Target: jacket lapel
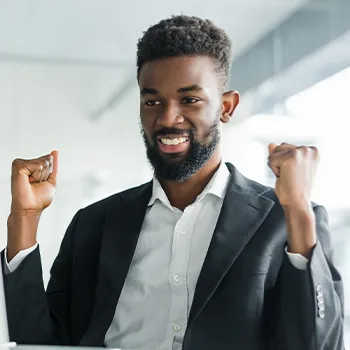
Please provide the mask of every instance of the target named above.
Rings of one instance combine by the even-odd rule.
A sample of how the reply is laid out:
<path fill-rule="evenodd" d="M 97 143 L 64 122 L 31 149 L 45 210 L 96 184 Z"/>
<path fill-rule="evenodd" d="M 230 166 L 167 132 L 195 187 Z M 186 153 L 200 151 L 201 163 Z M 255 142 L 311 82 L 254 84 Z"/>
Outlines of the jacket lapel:
<path fill-rule="evenodd" d="M 247 187 L 248 181 L 230 164 L 227 165 L 231 173 L 231 177 L 218 221 L 197 283 L 194 297 L 189 317 L 188 326 L 192 323 L 210 298 L 229 269 L 267 216 L 275 202 Z"/>
<path fill-rule="evenodd" d="M 146 211 L 148 203 L 150 199 L 152 190 L 152 182 L 151 182 L 135 190 L 131 193 L 125 194 L 120 196 L 120 200 L 116 199 L 114 203 L 109 205 L 105 217 L 102 236 L 100 252 L 98 273 L 96 291 L 95 303 L 90 325 L 80 344 L 80 345 L 99 346 L 103 345 L 105 335 L 113 319 L 118 301 L 134 254 Z"/>

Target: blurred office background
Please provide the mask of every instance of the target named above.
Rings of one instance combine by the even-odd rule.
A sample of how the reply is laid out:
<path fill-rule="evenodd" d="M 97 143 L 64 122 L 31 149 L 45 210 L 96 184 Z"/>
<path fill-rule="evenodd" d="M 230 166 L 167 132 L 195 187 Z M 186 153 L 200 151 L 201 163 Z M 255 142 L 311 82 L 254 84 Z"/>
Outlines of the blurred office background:
<path fill-rule="evenodd" d="M 273 185 L 274 179 L 266 164 L 268 143 L 285 141 L 298 144 L 312 144 L 319 147 L 322 159 L 313 193 L 314 200 L 326 206 L 329 212 L 336 254 L 336 262 L 343 275 L 347 300 L 349 300 L 350 268 L 350 154 L 349 138 L 350 94 L 350 0 L 256 0 L 176 1 L 58 0 L 46 1 L 42 0 L 22 1 L 0 0 L 0 201 L 1 249 L 6 243 L 6 220 L 9 212 L 11 162 L 15 157 L 28 158 L 37 157 L 58 148 L 60 152 L 59 185 L 54 203 L 43 215 L 39 232 L 39 240 L 43 257 L 45 283 L 49 277 L 49 269 L 58 250 L 64 232 L 73 215 L 79 208 L 111 194 L 149 180 L 152 174 L 146 160 L 138 123 L 139 96 L 135 73 L 136 41 L 149 26 L 168 16 L 181 13 L 208 18 L 226 30 L 232 39 L 234 47 L 230 88 L 239 90 L 243 100 L 232 122 L 224 127 L 224 157 L 235 164 L 243 174 L 263 183 Z M 350 344 L 350 305 L 346 303 L 347 344 Z"/>

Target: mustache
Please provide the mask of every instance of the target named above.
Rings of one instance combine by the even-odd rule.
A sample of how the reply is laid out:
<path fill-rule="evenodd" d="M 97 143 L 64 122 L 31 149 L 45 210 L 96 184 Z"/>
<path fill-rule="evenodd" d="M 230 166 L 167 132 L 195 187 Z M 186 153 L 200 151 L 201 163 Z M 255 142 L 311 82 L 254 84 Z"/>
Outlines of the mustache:
<path fill-rule="evenodd" d="M 156 138 L 163 135 L 170 134 L 178 135 L 187 134 L 192 138 L 194 133 L 193 134 L 193 130 L 189 129 L 185 130 L 187 129 L 171 128 L 163 128 L 160 130 L 155 131 L 152 135 L 153 138 Z"/>

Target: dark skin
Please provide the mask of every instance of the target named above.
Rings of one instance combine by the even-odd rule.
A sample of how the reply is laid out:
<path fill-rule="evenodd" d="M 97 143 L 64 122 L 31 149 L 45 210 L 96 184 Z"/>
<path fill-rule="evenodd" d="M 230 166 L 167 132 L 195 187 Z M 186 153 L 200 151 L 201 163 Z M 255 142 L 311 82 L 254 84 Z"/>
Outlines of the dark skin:
<path fill-rule="evenodd" d="M 228 123 L 239 102 L 239 94 L 235 91 L 222 92 L 219 78 L 212 59 L 204 56 L 187 57 L 183 56 L 158 60 L 146 63 L 140 71 L 139 84 L 141 94 L 140 103 L 140 113 L 142 126 L 149 141 L 153 144 L 152 134 L 166 127 L 184 129 L 194 128 L 200 140 L 218 117 L 222 123 Z M 218 168 L 221 160 L 220 144 L 218 145 L 208 162 L 199 171 L 186 181 L 182 182 L 171 181 L 160 179 L 161 184 L 171 204 L 181 210 L 193 203 L 206 186 Z M 184 152 L 180 157 L 185 157 L 188 152 Z M 162 156 L 167 157 L 164 153 Z"/>

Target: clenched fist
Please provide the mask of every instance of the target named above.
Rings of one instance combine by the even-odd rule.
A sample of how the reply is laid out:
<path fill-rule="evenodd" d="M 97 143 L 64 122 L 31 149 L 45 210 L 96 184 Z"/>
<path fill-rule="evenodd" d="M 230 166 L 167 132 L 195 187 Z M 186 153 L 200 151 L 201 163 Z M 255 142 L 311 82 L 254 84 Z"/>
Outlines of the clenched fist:
<path fill-rule="evenodd" d="M 284 209 L 287 229 L 288 252 L 300 254 L 309 260 L 317 241 L 316 221 L 310 198 L 311 193 L 319 161 L 319 153 L 316 147 L 299 146 L 283 143 L 278 146 L 274 144 L 269 144 L 269 156 L 268 163 L 276 177 L 275 191 L 281 205 Z"/>
<path fill-rule="evenodd" d="M 269 156 L 268 163 L 276 177 L 275 191 L 281 205 L 285 208 L 290 208 L 307 207 L 310 203 L 310 196 L 317 169 L 319 160 L 319 154 L 316 147 L 296 146 L 291 144 L 283 143 L 281 145 L 269 144 Z"/>
<path fill-rule="evenodd" d="M 58 168 L 58 152 L 54 150 L 51 154 L 43 156 L 39 158 L 30 160 L 18 159 L 14 160 L 12 165 L 11 188 L 12 196 L 11 213 L 20 213 L 35 212 L 40 213 L 52 203 L 56 188 L 56 180 Z"/>
<path fill-rule="evenodd" d="M 22 250 L 30 248 L 36 243 L 36 236 L 40 218 L 43 210 L 51 204 L 56 190 L 56 180 L 58 168 L 58 152 L 54 150 L 51 154 L 35 159 L 28 160 L 20 159 L 14 160 L 12 165 L 11 186 L 12 197 L 11 212 L 8 221 L 7 261 L 9 261 Z"/>

